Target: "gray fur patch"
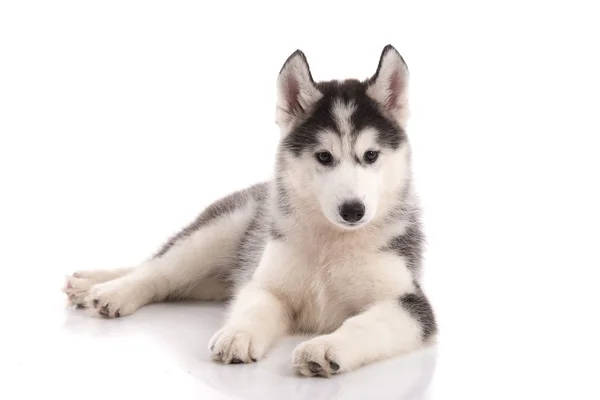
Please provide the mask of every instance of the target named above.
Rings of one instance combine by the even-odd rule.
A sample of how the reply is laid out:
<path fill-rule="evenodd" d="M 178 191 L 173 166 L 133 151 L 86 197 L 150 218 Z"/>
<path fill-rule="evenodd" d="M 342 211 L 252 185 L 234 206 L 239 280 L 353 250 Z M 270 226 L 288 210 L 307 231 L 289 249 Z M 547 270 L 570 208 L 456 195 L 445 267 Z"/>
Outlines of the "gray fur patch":
<path fill-rule="evenodd" d="M 276 203 L 279 211 L 285 215 L 291 214 L 293 209 L 290 200 L 290 196 L 281 177 L 277 176 L 275 180 Z"/>
<path fill-rule="evenodd" d="M 237 247 L 237 251 L 232 266 L 228 269 L 223 279 L 234 287 L 249 281 L 254 271 L 259 264 L 267 242 L 271 225 L 272 218 L 269 211 L 267 202 L 264 201 L 259 203 L 255 211 L 252 219 L 246 228 Z"/>
<path fill-rule="evenodd" d="M 260 183 L 243 190 L 237 191 L 215 202 L 209 206 L 192 222 L 176 234 L 167 240 L 167 242 L 154 254 L 154 258 L 162 256 L 179 241 L 188 237 L 200 228 L 213 222 L 226 215 L 230 214 L 246 205 L 250 199 L 254 199 L 260 202 L 265 200 L 269 192 L 269 188 L 267 183 Z"/>
<path fill-rule="evenodd" d="M 438 329 L 435 314 L 433 309 L 419 285 L 415 282 L 417 288 L 416 292 L 403 295 L 399 299 L 400 304 L 414 319 L 418 321 L 421 327 L 421 332 L 422 340 L 425 341 L 433 334 L 437 333 Z"/>
<path fill-rule="evenodd" d="M 274 221 L 271 221 L 270 232 L 269 230 L 270 236 L 271 238 L 277 240 L 283 240 L 285 237 L 284 233 L 278 228 Z"/>
<path fill-rule="evenodd" d="M 406 259 L 407 266 L 412 272 L 416 272 L 420 269 L 422 261 L 422 255 L 425 239 L 420 226 L 415 220 L 406 227 L 405 232 L 390 239 L 383 251 L 391 251 Z"/>

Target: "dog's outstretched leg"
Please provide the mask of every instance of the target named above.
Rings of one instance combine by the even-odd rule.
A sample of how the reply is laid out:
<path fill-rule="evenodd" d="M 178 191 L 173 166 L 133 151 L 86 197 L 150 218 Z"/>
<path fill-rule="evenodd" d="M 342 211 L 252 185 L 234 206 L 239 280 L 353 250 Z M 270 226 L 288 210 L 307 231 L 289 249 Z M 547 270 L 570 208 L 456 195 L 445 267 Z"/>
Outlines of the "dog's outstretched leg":
<path fill-rule="evenodd" d="M 298 372 L 306 376 L 321 376 L 325 377 L 354 370 L 362 366 L 378 361 L 408 353 L 433 342 L 436 331 L 436 321 L 431 307 L 422 291 L 416 286 L 415 291 L 386 301 L 379 301 L 362 313 L 348 319 L 335 331 L 306 341 L 297 346 L 292 355 L 293 363 Z"/>
<path fill-rule="evenodd" d="M 235 265 L 237 248 L 243 235 L 255 212 L 259 199 L 263 194 L 264 187 L 256 186 L 247 190 L 234 193 L 220 200 L 209 207 L 192 223 L 181 232 L 172 238 L 151 258 L 135 268 L 115 270 L 81 271 L 68 278 L 64 290 L 70 298 L 72 303 L 86 307 L 94 314 L 111 318 L 125 316 L 131 314 L 144 305 L 169 299 L 221 300 L 230 294 L 231 284 L 224 279 Z"/>

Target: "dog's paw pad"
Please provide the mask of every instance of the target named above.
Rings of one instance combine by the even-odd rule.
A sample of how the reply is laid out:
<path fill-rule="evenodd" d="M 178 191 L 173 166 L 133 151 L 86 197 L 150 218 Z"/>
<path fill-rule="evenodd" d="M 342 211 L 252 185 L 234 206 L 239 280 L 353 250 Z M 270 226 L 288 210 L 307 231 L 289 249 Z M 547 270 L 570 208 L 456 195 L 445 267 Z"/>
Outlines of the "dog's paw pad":
<path fill-rule="evenodd" d="M 309 361 L 308 364 L 309 368 L 312 373 L 317 374 L 322 371 L 322 369 L 321 365 L 315 362 L 311 361 Z"/>

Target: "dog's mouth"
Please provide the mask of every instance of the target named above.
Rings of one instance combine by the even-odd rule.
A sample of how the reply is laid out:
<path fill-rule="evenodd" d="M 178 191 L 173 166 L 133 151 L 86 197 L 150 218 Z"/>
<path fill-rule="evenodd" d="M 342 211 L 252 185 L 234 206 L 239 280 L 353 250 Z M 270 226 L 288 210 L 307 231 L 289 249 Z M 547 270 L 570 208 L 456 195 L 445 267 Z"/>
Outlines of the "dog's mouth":
<path fill-rule="evenodd" d="M 364 222 L 345 222 L 345 221 L 341 223 L 343 226 L 353 228 L 351 227 L 356 227 L 360 226 L 364 224 Z"/>
<path fill-rule="evenodd" d="M 336 220 L 338 221 L 332 221 L 335 225 L 343 230 L 350 231 L 358 230 L 360 228 L 366 225 L 367 225 L 368 221 L 367 220 L 363 220 L 355 222 L 349 222 L 341 220 Z"/>

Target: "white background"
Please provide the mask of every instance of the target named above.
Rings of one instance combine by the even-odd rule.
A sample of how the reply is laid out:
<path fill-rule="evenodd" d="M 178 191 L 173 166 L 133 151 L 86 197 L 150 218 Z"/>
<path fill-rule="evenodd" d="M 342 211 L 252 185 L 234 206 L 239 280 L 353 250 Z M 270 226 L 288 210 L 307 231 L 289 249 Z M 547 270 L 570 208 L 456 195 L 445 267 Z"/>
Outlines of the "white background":
<path fill-rule="evenodd" d="M 139 262 L 213 200 L 233 190 L 270 177 L 278 134 L 274 121 L 275 79 L 284 60 L 298 47 L 306 52 L 315 79 L 367 77 L 374 73 L 382 47 L 390 42 L 402 53 L 411 71 L 412 118 L 408 130 L 414 148 L 417 186 L 423 201 L 428 242 L 425 285 L 438 314 L 441 330 L 434 375 L 425 398 L 440 399 L 599 399 L 599 223 L 600 75 L 598 13 L 593 2 L 398 2 L 261 2 L 105 1 L 3 1 L 0 5 L 0 251 L 3 315 L 0 344 L 0 397 L 8 399 L 46 397 L 51 394 L 72 397 L 155 398 L 228 398 L 202 391 L 197 373 L 178 381 L 157 372 L 161 365 L 181 367 L 168 350 L 180 330 L 203 329 L 205 315 L 213 315 L 216 328 L 221 309 L 200 305 L 147 308 L 138 323 L 120 322 L 130 337 L 109 321 L 96 321 L 66 309 L 60 288 L 64 274 L 78 269 L 115 267 Z M 332 383 L 302 380 L 302 388 L 319 387 L 321 399 L 329 399 L 324 388 L 344 382 L 364 395 L 377 392 L 377 380 L 357 375 Z M 179 351 L 200 360 L 208 333 L 189 332 Z M 136 338 L 153 323 L 166 331 L 163 348 Z M 376 373 L 399 378 L 412 368 L 409 361 L 398 370 L 382 366 Z M 422 398 L 389 390 L 376 398 Z M 277 377 L 253 380 L 248 384 L 277 386 Z M 236 365 L 234 386 L 245 376 Z M 288 368 L 283 351 L 277 365 Z M 229 370 L 219 370 L 224 387 Z"/>

